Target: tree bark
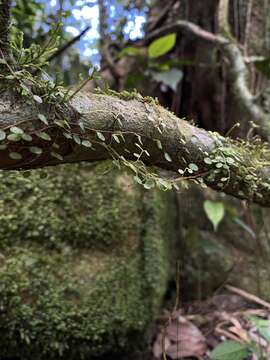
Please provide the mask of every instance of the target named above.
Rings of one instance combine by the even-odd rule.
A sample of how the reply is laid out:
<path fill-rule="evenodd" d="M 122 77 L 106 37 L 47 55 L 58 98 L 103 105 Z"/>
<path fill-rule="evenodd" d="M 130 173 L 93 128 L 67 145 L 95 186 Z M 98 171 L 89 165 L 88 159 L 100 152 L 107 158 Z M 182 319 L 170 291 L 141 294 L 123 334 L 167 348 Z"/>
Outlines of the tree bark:
<path fill-rule="evenodd" d="M 10 59 L 11 56 L 10 51 L 10 41 L 9 37 L 10 19 L 10 6 L 11 0 L 0 0 L 0 58 L 3 58 Z"/>
<path fill-rule="evenodd" d="M 205 183 L 213 188 L 242 199 L 253 201 L 263 206 L 270 206 L 270 182 L 269 178 L 270 170 L 269 151 L 261 145 L 249 145 L 235 142 L 216 133 L 212 133 L 198 128 L 185 121 L 180 119 L 151 100 L 145 99 L 134 95 L 134 99 L 125 99 L 124 95 L 115 96 L 102 94 L 90 94 L 78 93 L 73 99 L 69 108 L 61 109 L 69 125 L 71 134 L 77 134 L 81 141 L 88 140 L 93 144 L 94 149 L 82 146 L 72 139 L 68 139 L 63 135 L 64 131 L 55 121 L 48 107 L 37 108 L 17 99 L 7 93 L 0 98 L 0 110 L 1 128 L 7 133 L 16 125 L 32 136 L 33 140 L 30 144 L 23 140 L 15 142 L 6 139 L 2 141 L 7 144 L 7 149 L 1 151 L 0 168 L 21 170 L 73 162 L 88 161 L 98 161 L 112 158 L 112 154 L 116 154 L 128 160 L 137 160 L 138 146 L 138 135 L 141 139 L 141 145 L 149 154 L 144 153 L 140 159 L 148 166 L 154 166 L 175 172 L 189 168 L 193 168 L 192 177 L 203 178 Z M 49 125 L 41 127 L 36 114 L 46 111 Z M 51 137 L 52 141 L 46 141 L 37 136 L 38 132 L 45 130 Z M 9 157 L 10 152 L 20 152 L 22 160 L 14 160 Z M 29 149 L 34 146 L 44 149 L 41 155 L 33 154 Z M 113 140 L 113 134 L 123 134 L 125 141 L 121 140 L 120 144 Z M 51 157 L 51 151 L 56 151 L 63 156 L 63 161 Z M 104 141 L 100 140 L 100 134 L 104 137 Z M 162 143 L 162 150 L 157 144 Z"/>

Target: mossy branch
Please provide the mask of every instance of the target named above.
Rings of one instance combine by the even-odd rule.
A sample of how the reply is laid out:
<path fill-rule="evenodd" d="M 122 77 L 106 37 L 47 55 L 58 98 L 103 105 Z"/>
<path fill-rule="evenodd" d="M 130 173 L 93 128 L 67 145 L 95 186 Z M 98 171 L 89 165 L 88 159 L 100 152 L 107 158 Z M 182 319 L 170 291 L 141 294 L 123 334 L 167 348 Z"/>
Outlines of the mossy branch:
<path fill-rule="evenodd" d="M 10 24 L 10 12 L 11 0 L 0 0 L 0 59 L 1 57 L 9 60 L 11 51 L 10 50 L 10 42 L 9 38 Z"/>
<path fill-rule="evenodd" d="M 73 97 L 70 106 L 65 105 L 55 113 L 49 105 L 41 104 L 32 106 L 23 100 L 15 99 L 7 93 L 0 98 L 0 110 L 1 128 L 7 134 L 13 135 L 22 131 L 31 136 L 31 143 L 27 142 L 27 137 L 17 138 L 8 135 L 2 141 L 5 145 L 1 151 L 0 169 L 28 169 L 45 166 L 84 161 L 97 161 L 112 158 L 122 160 L 126 163 L 131 161 L 172 171 L 179 177 L 187 177 L 190 173 L 192 178 L 201 183 L 239 198 L 255 202 L 263 206 L 270 206 L 270 150 L 262 143 L 248 144 L 240 141 L 236 142 L 223 137 L 216 133 L 211 133 L 193 126 L 189 123 L 176 117 L 170 112 L 156 104 L 154 100 L 143 98 L 137 94 L 89 94 L 79 93 Z M 41 124 L 40 117 L 41 111 L 45 114 L 48 121 L 48 125 Z M 60 155 L 52 157 L 52 151 Z M 11 152 L 20 155 L 10 157 Z"/>

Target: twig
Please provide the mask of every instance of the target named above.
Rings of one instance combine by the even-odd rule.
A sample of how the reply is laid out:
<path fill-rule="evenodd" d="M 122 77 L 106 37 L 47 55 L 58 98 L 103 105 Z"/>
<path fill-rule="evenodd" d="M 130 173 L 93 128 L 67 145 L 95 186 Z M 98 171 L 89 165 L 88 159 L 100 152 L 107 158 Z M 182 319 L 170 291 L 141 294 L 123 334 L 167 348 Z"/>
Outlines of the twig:
<path fill-rule="evenodd" d="M 163 35 L 165 35 L 171 32 L 175 32 L 184 31 L 188 32 L 206 41 L 214 44 L 215 45 L 224 45 L 229 44 L 229 40 L 223 37 L 224 36 L 217 35 L 208 31 L 205 30 L 199 26 L 191 22 L 184 20 L 180 20 L 176 22 L 168 25 L 166 25 L 150 33 L 146 38 L 146 43 L 149 43 L 155 39 Z"/>
<path fill-rule="evenodd" d="M 51 61 L 59 56 L 64 52 L 78 41 L 88 32 L 91 27 L 89 26 L 87 26 L 80 34 L 73 38 L 61 47 L 54 53 L 49 57 L 48 61 Z"/>
<path fill-rule="evenodd" d="M 225 288 L 231 292 L 235 293 L 248 300 L 252 302 L 254 302 L 270 310 L 270 303 L 267 302 L 261 299 L 255 295 L 249 293 L 241 289 L 228 285 L 226 285 Z"/>
<path fill-rule="evenodd" d="M 223 33 L 229 30 L 228 16 L 229 10 L 229 0 L 220 0 L 218 10 L 218 29 L 220 33 Z"/>
<path fill-rule="evenodd" d="M 251 26 L 251 18 L 252 14 L 253 0 L 249 0 L 248 5 L 247 15 L 245 31 L 244 49 L 244 52 L 245 56 L 248 56 L 248 42 L 250 34 Z"/>

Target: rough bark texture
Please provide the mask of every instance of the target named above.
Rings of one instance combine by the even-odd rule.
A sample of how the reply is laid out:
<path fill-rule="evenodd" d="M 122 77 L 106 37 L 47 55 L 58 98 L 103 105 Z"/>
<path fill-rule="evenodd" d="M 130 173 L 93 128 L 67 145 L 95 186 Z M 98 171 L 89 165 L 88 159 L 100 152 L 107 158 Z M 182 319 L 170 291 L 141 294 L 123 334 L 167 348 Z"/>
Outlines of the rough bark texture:
<path fill-rule="evenodd" d="M 235 196 L 256 202 L 264 206 L 270 206 L 269 183 L 270 168 L 268 160 L 269 152 L 260 145 L 249 146 L 234 142 L 217 134 L 200 129 L 183 120 L 179 119 L 171 113 L 152 101 L 135 96 L 133 99 L 127 100 L 117 96 L 97 94 L 88 95 L 80 93 L 72 99 L 72 106 L 66 114 L 72 132 L 77 133 L 82 137 L 93 142 L 95 149 L 87 148 L 63 137 L 63 129 L 51 122 L 47 130 L 51 135 L 52 139 L 56 138 L 60 147 L 57 151 L 63 156 L 63 160 L 58 160 L 51 157 L 52 142 L 43 140 L 35 136 L 37 123 L 37 109 L 17 100 L 15 104 L 10 94 L 0 97 L 0 115 L 2 122 L 1 128 L 8 130 L 11 126 L 19 124 L 25 132 L 34 127 L 33 138 L 34 145 L 43 149 L 43 153 L 39 156 L 29 152 L 29 145 L 24 141 L 15 142 L 9 141 L 7 150 L 1 150 L 0 169 L 27 169 L 63 163 L 104 160 L 112 157 L 103 144 L 111 144 L 112 150 L 129 160 L 137 160 L 134 154 L 137 150 L 136 144 L 138 135 L 142 137 L 143 148 L 149 152 L 149 156 L 143 155 L 141 159 L 145 164 L 173 171 L 177 173 L 179 169 L 184 169 L 195 163 L 198 169 L 193 175 L 204 178 L 205 183 L 214 188 Z M 120 132 L 124 135 L 125 140 L 119 143 L 112 141 L 112 134 Z M 8 155 L 10 151 L 20 151 L 23 160 L 12 160 Z M 107 140 L 103 143 L 97 136 L 97 131 L 102 133 Z M 84 124 L 86 132 L 82 134 L 79 127 L 79 121 Z M 157 145 L 157 141 L 162 143 L 162 151 Z M 121 118 L 121 126 L 117 120 Z"/>
<path fill-rule="evenodd" d="M 71 134 L 93 142 L 95 149 L 89 148 L 79 145 L 79 141 L 68 140 L 63 134 L 63 130 L 55 122 L 55 117 L 51 106 L 43 104 L 38 106 L 9 92 L 1 93 L 0 110 L 1 128 L 8 133 L 12 125 L 19 125 L 25 132 L 34 137 L 30 145 L 25 141 L 6 141 L 7 149 L 2 151 L 0 162 L 0 169 L 26 169 L 57 164 L 63 162 L 94 161 L 111 158 L 112 154 L 108 148 L 129 160 L 136 160 L 136 141 L 138 136 L 142 137 L 143 146 L 150 155 L 144 154 L 140 159 L 147 165 L 155 166 L 176 172 L 191 169 L 192 176 L 202 178 L 207 185 L 240 198 L 254 201 L 265 206 L 270 206 L 270 184 L 268 178 L 269 170 L 269 151 L 260 144 L 250 146 L 232 142 L 216 134 L 206 132 L 175 116 L 150 100 L 128 94 L 115 96 L 91 94 L 87 95 L 80 93 L 73 98 L 71 105 L 62 106 L 59 113 L 69 125 Z M 229 61 L 228 77 L 234 100 L 246 116 L 260 123 L 262 132 L 269 131 L 268 118 L 254 102 L 246 83 L 246 68 L 239 49 L 234 43 L 226 38 L 214 34 L 215 24 L 208 21 L 217 10 L 217 2 L 209 1 L 210 8 L 200 5 L 198 10 L 191 1 L 184 9 L 194 23 L 179 20 L 171 25 L 165 25 L 159 30 L 153 30 L 148 37 L 148 42 L 157 35 L 174 31 L 183 31 L 196 36 L 196 41 L 203 41 L 202 48 L 207 56 L 213 52 L 213 47 L 218 46 L 220 50 Z M 211 88 L 206 79 L 199 88 L 204 92 L 190 97 L 196 99 L 203 107 L 215 98 L 215 91 L 209 95 L 204 86 Z M 39 113 L 45 113 L 50 122 L 46 129 L 53 141 L 45 141 L 36 136 L 37 131 L 43 130 L 37 118 Z M 207 112 L 198 110 L 209 123 L 219 115 L 218 108 L 206 106 Z M 7 26 L 8 2 L 1 1 L 4 12 L 1 15 L 1 22 Z M 175 18 L 180 3 L 176 0 L 172 5 L 172 13 L 164 19 Z M 114 132 L 123 134 L 126 139 L 119 144 L 111 139 Z M 50 157 L 57 139 L 57 152 L 63 157 L 63 161 Z M 43 150 L 41 156 L 30 149 L 37 146 Z M 102 142 L 96 132 L 101 132 L 107 141 Z M 87 129 L 85 133 L 81 132 L 80 123 Z M 204 21 L 199 21 L 206 10 Z M 192 87 L 199 82 L 195 79 L 192 83 Z M 157 141 L 162 144 L 162 149 L 157 145 Z M 216 129 L 212 122 L 211 129 Z M 185 96 L 189 94 L 183 89 Z M 204 29 L 195 24 L 201 24 Z M 208 101 L 203 101 L 205 95 Z M 22 160 L 18 160 L 18 153 Z M 166 8 L 166 13 L 171 9 Z"/>
<path fill-rule="evenodd" d="M 10 57 L 9 38 L 10 17 L 10 5 L 11 1 L 9 0 L 0 0 L 0 55 L 1 59 L 3 57 L 8 58 Z"/>

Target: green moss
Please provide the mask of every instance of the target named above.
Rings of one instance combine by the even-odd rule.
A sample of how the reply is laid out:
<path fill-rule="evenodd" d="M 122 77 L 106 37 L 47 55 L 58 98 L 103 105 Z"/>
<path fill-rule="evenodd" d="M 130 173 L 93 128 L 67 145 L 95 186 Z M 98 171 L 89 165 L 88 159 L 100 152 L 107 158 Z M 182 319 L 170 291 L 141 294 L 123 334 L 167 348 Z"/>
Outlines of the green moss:
<path fill-rule="evenodd" d="M 131 230 L 136 232 L 136 219 L 138 215 L 138 210 L 136 194 L 121 191 L 121 184 L 117 184 L 115 174 L 110 173 L 103 177 L 104 170 L 100 169 L 95 173 L 90 173 L 89 165 L 60 166 L 55 169 L 48 170 L 48 179 L 41 179 L 42 171 L 35 171 L 30 177 L 26 178 L 15 172 L 11 175 L 6 172 L 0 172 L 0 224 L 0 248 L 16 243 L 28 241 L 40 242 L 45 246 L 52 248 L 60 248 L 68 244 L 75 247 L 86 247 L 105 248 L 109 245 L 114 245 L 123 241 L 128 235 Z"/>
<path fill-rule="evenodd" d="M 95 269 L 86 262 L 86 257 L 84 252 L 66 255 L 46 251 L 39 247 L 28 249 L 17 248 L 11 253 L 5 265 L 1 267 L 1 324 L 0 328 L 1 340 L 1 356 L 12 357 L 19 354 L 22 359 L 53 359 L 58 355 L 62 355 L 66 358 L 83 358 L 87 356 L 117 349 L 119 351 L 129 345 L 129 338 L 141 332 L 150 321 L 149 308 L 145 305 L 144 298 L 147 294 L 143 292 L 142 281 L 142 267 L 140 255 L 133 249 L 124 254 L 132 260 L 128 260 L 124 255 L 111 254 L 110 256 L 98 255 L 99 266 Z M 90 262 L 97 255 L 88 253 Z"/>
<path fill-rule="evenodd" d="M 125 351 L 143 341 L 143 333 L 157 315 L 169 279 L 170 247 L 173 237 L 173 207 L 169 196 L 155 192 L 147 192 L 132 184 L 129 177 L 118 172 L 104 173 L 104 169 L 93 169 L 88 165 L 58 167 L 50 170 L 48 178 L 40 180 L 38 172 L 26 179 L 1 173 L 2 198 L 1 203 L 1 221 L 4 227 L 1 231 L 0 282 L 0 338 L 1 358 L 11 358 L 19 356 L 20 360 L 58 359 L 82 359 L 110 352 L 118 352 Z M 172 210 L 171 221 L 168 221 L 168 213 Z"/>
<path fill-rule="evenodd" d="M 160 303 L 160 299 L 166 290 L 171 271 L 174 267 L 176 260 L 175 248 L 173 248 L 175 237 L 175 227 L 176 221 L 173 194 L 172 192 L 146 192 L 143 200 L 144 208 L 145 225 L 143 238 L 144 252 L 144 263 L 146 282 L 148 289 L 149 298 L 151 302 L 151 306 L 154 314 L 158 310 Z M 174 252 L 175 256 L 171 256 Z"/>
<path fill-rule="evenodd" d="M 106 89 L 106 91 L 98 88 L 94 90 L 96 94 L 105 95 L 109 95 L 117 97 L 120 99 L 127 101 L 132 100 L 137 100 L 143 103 L 147 103 L 152 104 L 159 105 L 159 102 L 157 98 L 154 98 L 150 96 L 143 96 L 134 89 L 134 90 L 130 92 L 125 90 L 120 92 L 110 89 Z"/>

